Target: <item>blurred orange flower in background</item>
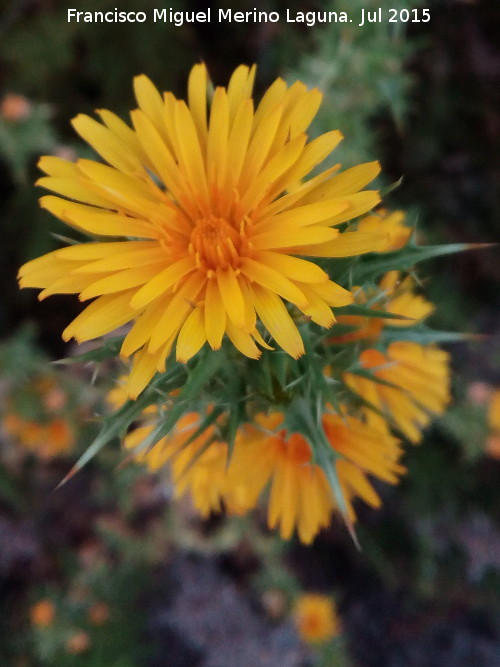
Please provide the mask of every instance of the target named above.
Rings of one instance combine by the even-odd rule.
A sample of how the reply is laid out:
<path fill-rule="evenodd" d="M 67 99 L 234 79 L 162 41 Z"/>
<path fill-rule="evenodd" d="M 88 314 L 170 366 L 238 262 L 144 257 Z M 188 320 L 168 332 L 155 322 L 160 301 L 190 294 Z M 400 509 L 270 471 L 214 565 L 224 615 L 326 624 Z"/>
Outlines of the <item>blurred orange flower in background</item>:
<path fill-rule="evenodd" d="M 298 632 L 303 641 L 314 644 L 326 642 L 337 636 L 341 633 L 341 624 L 333 601 L 331 597 L 325 595 L 309 593 L 300 596 L 296 601 L 293 610 L 293 618 Z"/>

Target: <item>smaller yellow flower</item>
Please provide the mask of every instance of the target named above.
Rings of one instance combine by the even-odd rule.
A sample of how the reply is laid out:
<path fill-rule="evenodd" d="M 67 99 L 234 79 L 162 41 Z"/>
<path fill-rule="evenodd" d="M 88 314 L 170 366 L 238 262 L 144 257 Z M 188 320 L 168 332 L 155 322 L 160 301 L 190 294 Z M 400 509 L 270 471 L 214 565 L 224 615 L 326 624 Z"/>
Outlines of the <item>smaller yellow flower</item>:
<path fill-rule="evenodd" d="M 2 425 L 7 434 L 19 442 L 22 447 L 44 460 L 48 460 L 55 457 L 69 452 L 75 443 L 75 436 L 73 428 L 67 419 L 63 417 L 56 417 L 45 423 L 40 423 L 31 420 L 27 420 L 15 413 L 10 413 L 5 416 Z"/>
<path fill-rule="evenodd" d="M 254 506 L 267 483 L 271 478 L 271 487 L 268 514 L 268 524 L 271 529 L 279 525 L 281 536 L 285 539 L 289 539 L 296 528 L 302 542 L 310 544 L 319 530 L 329 524 L 333 505 L 332 495 L 326 475 L 318 465 L 311 463 L 311 448 L 302 436 L 296 433 L 288 434 L 285 429 L 279 429 L 284 416 L 276 413 L 268 416 L 258 415 L 256 419 L 257 425 L 245 425 L 238 433 L 228 472 L 229 486 L 237 486 L 240 482 L 245 486 L 249 505 Z"/>
<path fill-rule="evenodd" d="M 374 311 L 380 310 L 400 316 L 406 319 L 392 319 L 380 317 L 365 317 L 357 315 L 341 315 L 337 317 L 338 324 L 345 325 L 352 327 L 353 331 L 328 338 L 327 342 L 338 344 L 348 343 L 360 340 L 378 340 L 384 327 L 408 327 L 414 325 L 428 317 L 434 310 L 434 305 L 420 295 L 415 293 L 415 282 L 411 276 L 401 279 L 400 271 L 391 271 L 384 275 L 378 285 L 383 295 L 375 300 L 370 307 Z M 355 303 L 364 305 L 378 294 L 374 289 L 366 291 L 359 288 L 353 288 Z"/>
<path fill-rule="evenodd" d="M 399 341 L 390 344 L 385 355 L 380 351 L 373 349 L 364 350 L 360 356 L 360 363 L 363 369 L 370 370 L 376 378 L 372 380 L 350 372 L 343 373 L 343 379 L 349 388 L 389 418 L 411 442 L 418 443 L 421 439 L 423 430 L 429 423 L 432 415 L 438 415 L 443 413 L 450 400 L 449 381 L 449 354 L 434 346 L 424 346 L 416 343 Z M 382 384 L 377 379 L 392 385 Z"/>
<path fill-rule="evenodd" d="M 228 487 L 241 484 L 245 490 L 247 504 L 251 507 L 255 505 L 260 494 L 269 481 L 271 482 L 268 511 L 268 524 L 270 528 L 279 527 L 282 538 L 289 539 L 295 530 L 303 543 L 310 544 L 321 528 L 329 525 L 333 511 L 339 509 L 324 471 L 314 462 L 311 447 L 305 438 L 298 433 L 289 433 L 281 427 L 284 417 L 278 413 L 268 415 L 257 415 L 255 425 L 247 425 L 239 431 L 228 471 Z M 401 452 L 398 440 L 385 431 L 363 423 L 357 419 L 344 415 L 326 414 L 323 418 L 323 427 L 327 438 L 336 454 L 341 455 L 335 465 L 350 521 L 356 519 L 351 500 L 358 496 L 373 507 L 379 507 L 382 502 L 367 478 L 368 473 L 394 485 L 404 469 L 398 462 Z"/>
<path fill-rule="evenodd" d="M 306 642 L 315 644 L 326 642 L 337 636 L 341 633 L 341 624 L 332 599 L 327 595 L 309 593 L 300 596 L 297 600 L 294 607 L 293 614 L 294 621 L 301 639 Z"/>

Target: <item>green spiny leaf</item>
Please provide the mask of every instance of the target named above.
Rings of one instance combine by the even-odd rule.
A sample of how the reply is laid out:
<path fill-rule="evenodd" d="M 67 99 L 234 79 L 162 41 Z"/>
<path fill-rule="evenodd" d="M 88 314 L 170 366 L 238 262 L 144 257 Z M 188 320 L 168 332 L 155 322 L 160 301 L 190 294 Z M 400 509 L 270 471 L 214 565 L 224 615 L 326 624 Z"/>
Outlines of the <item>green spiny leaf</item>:
<path fill-rule="evenodd" d="M 125 431 L 129 424 L 137 418 L 145 407 L 150 403 L 150 398 L 147 394 L 140 397 L 135 401 L 129 400 L 117 411 L 108 417 L 104 419 L 102 427 L 98 435 L 73 466 L 69 472 L 57 486 L 56 490 L 64 484 L 80 470 L 85 465 L 109 442 L 115 437 L 119 437 Z"/>
<path fill-rule="evenodd" d="M 357 265 L 353 267 L 354 276 L 356 281 L 361 282 L 371 279 L 381 274 L 392 270 L 407 271 L 411 269 L 418 263 L 422 261 L 469 250 L 481 248 L 489 246 L 491 244 L 475 244 L 459 243 L 429 246 L 418 246 L 412 238 L 404 248 L 395 252 L 373 255 L 361 258 Z"/>
<path fill-rule="evenodd" d="M 346 315 L 350 316 L 355 315 L 370 318 L 375 318 L 394 319 L 412 321 L 415 319 L 406 316 L 381 310 L 377 310 L 365 305 L 357 304 L 350 304 L 350 305 L 335 309 L 335 314 L 342 316 Z"/>
<path fill-rule="evenodd" d="M 424 345 L 435 343 L 449 343 L 469 341 L 479 341 L 486 337 L 479 334 L 467 334 L 458 332 L 434 330 L 423 325 L 418 327 L 402 328 L 390 327 L 383 330 L 382 337 L 383 341 L 387 343 L 402 341 L 415 342 Z"/>
<path fill-rule="evenodd" d="M 100 347 L 94 348 L 84 353 L 52 362 L 57 365 L 69 365 L 79 363 L 92 361 L 93 362 L 103 361 L 110 358 L 117 357 L 125 336 L 119 336 L 105 339 Z"/>

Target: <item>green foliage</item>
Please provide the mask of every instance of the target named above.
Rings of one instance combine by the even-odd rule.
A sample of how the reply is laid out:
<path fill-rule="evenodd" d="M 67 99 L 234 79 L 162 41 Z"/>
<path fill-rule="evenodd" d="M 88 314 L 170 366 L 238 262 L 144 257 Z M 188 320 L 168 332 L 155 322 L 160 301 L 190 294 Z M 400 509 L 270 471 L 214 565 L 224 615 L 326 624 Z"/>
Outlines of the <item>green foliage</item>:
<path fill-rule="evenodd" d="M 372 12 L 381 8 L 385 17 L 389 8 L 411 8 L 423 4 L 402 0 L 342 0 L 335 3 L 335 12 L 344 11 L 354 17 L 353 24 L 333 23 L 315 31 L 316 44 L 313 51 L 305 54 L 297 66 L 289 68 L 288 77 L 291 81 L 297 78 L 324 91 L 324 101 L 315 123 L 318 134 L 334 128 L 340 130 L 346 138 L 334 153 L 333 159 L 348 166 L 373 159 L 377 155 L 376 146 L 377 137 L 372 125 L 375 115 L 384 112 L 390 112 L 398 127 L 402 127 L 409 109 L 408 95 L 413 80 L 405 68 L 405 63 L 418 47 L 418 41 L 405 39 L 405 26 L 401 23 L 365 23 L 362 29 L 357 25 L 356 18 L 361 22 L 361 9 Z"/>
<path fill-rule="evenodd" d="M 56 141 L 56 136 L 51 123 L 51 112 L 49 106 L 42 104 L 33 105 L 27 100 L 25 101 L 29 108 L 27 117 L 16 120 L 10 120 L 0 116 L 0 158 L 4 159 L 12 171 L 13 176 L 17 184 L 26 184 L 28 179 L 28 167 L 33 159 L 43 153 L 52 151 Z"/>

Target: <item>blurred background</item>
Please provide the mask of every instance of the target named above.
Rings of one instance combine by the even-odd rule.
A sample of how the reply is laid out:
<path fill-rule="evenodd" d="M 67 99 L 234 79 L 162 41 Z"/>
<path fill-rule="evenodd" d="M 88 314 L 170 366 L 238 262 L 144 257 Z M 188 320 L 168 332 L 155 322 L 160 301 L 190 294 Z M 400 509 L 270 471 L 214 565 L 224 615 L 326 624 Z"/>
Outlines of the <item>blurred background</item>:
<path fill-rule="evenodd" d="M 339 520 L 308 548 L 294 541 L 285 544 L 266 529 L 264 514 L 241 519 L 214 516 L 201 522 L 185 499 L 174 503 L 169 485 L 139 467 L 123 466 L 119 442 L 113 443 L 62 488 L 53 491 L 95 434 L 116 367 L 53 364 L 76 351 L 61 341 L 61 331 L 80 309 L 78 299 L 57 296 L 38 303 L 34 290 L 18 291 L 15 274 L 21 263 L 59 246 L 66 229 L 37 206 L 37 158 L 44 153 L 74 159 L 92 154 L 71 130 L 71 117 L 108 107 L 125 119 L 133 107 L 132 76 L 145 72 L 160 88 L 184 97 L 187 75 L 193 63 L 205 60 L 215 83 L 225 85 L 232 70 L 240 63 L 258 63 L 257 96 L 278 76 L 321 87 L 326 98 L 312 130 L 341 129 L 345 138 L 335 155 L 345 168 L 366 160 L 380 159 L 386 186 L 404 178 L 385 200 L 389 209 L 403 208 L 424 243 L 466 242 L 489 243 L 500 241 L 500 5 L 492 0 L 354 0 L 266 2 L 239 0 L 233 10 L 347 11 L 430 8 L 430 22 L 355 24 L 224 24 L 96 24 L 67 22 L 68 3 L 57 0 L 3 0 L 0 16 L 0 264 L 2 268 L 0 320 L 0 665 L 10 667 L 85 665 L 92 667 L 239 667 L 329 665 L 371 667 L 500 666 L 500 410 L 493 397 L 500 388 L 500 264 L 495 246 L 427 263 L 418 272 L 437 308 L 431 323 L 438 328 L 486 336 L 452 346 L 454 405 L 427 433 L 423 444 L 406 452 L 407 475 L 399 487 L 379 488 L 385 503 L 379 512 L 359 506 L 359 552 Z M 207 9 L 203 2 L 148 0 L 72 0 L 76 10 L 143 10 L 168 7 L 186 11 Z M 325 642 L 315 642 L 296 611 L 310 593 L 322 595 L 310 604 L 310 622 L 325 625 Z"/>

